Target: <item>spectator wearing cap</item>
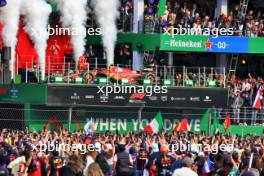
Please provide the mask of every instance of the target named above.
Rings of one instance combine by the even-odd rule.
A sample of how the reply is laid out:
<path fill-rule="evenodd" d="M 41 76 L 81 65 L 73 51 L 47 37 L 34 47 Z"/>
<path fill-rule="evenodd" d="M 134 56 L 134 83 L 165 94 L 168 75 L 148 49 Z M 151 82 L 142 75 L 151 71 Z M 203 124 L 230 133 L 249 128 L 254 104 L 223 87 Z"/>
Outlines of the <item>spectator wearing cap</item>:
<path fill-rule="evenodd" d="M 161 144 L 160 149 L 160 150 L 159 154 L 154 163 L 156 167 L 156 171 L 157 175 L 169 176 L 172 175 L 173 171 L 173 165 L 172 165 L 175 160 L 169 153 L 170 152 L 168 146 L 164 144 Z"/>
<path fill-rule="evenodd" d="M 193 159 L 189 157 L 186 157 L 183 161 L 183 167 L 175 170 L 176 171 L 174 171 L 172 176 L 184 176 L 182 175 L 187 176 L 198 176 L 198 174 L 194 171 L 192 170 L 194 163 Z"/>
<path fill-rule="evenodd" d="M 197 173 L 198 175 L 202 175 L 203 173 L 203 167 L 206 160 L 206 156 L 205 156 L 204 152 L 199 152 L 197 156 L 194 161 L 195 161 L 195 165 L 197 166 Z"/>

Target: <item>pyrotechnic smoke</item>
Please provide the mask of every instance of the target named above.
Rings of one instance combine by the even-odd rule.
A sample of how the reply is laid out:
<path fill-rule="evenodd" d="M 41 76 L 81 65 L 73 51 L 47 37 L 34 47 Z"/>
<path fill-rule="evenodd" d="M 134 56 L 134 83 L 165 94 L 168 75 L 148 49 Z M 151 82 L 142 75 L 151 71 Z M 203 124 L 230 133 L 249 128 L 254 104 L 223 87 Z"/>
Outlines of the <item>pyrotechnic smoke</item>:
<path fill-rule="evenodd" d="M 14 66 L 15 54 L 15 50 L 17 42 L 17 35 L 19 24 L 20 9 L 21 5 L 21 0 L 8 0 L 8 2 L 6 6 L 0 8 L 0 20 L 4 26 L 3 29 L 2 33 L 3 41 L 5 46 L 11 47 L 11 59 L 9 63 L 9 68 L 11 72 L 11 77 L 13 80 L 14 76 Z"/>
<path fill-rule="evenodd" d="M 49 32 L 48 34 L 47 28 L 49 17 L 50 14 L 52 10 L 50 5 L 45 2 L 47 1 L 43 0 L 23 0 L 21 11 L 24 16 L 25 14 L 25 25 L 24 29 L 30 37 L 34 44 L 34 47 L 37 53 L 40 65 L 41 71 L 41 79 L 43 80 L 45 79 L 45 75 L 46 55 L 47 41 L 49 37 Z"/>
<path fill-rule="evenodd" d="M 119 16 L 119 7 L 120 5 L 119 0 L 95 0 L 91 3 L 94 7 L 96 18 L 98 22 L 102 32 L 102 35 L 103 45 L 106 50 L 107 54 L 107 61 L 108 67 L 113 64 L 114 64 L 114 53 L 115 43 L 117 39 L 117 30 L 116 21 Z"/>
<path fill-rule="evenodd" d="M 86 28 L 85 26 L 87 18 L 86 10 L 87 0 L 53 0 L 57 5 L 58 9 L 61 13 L 61 21 L 64 28 L 69 28 L 71 31 L 71 43 L 73 47 L 74 57 L 76 64 L 79 58 L 79 57 L 83 55 L 85 50 L 85 46 Z"/>

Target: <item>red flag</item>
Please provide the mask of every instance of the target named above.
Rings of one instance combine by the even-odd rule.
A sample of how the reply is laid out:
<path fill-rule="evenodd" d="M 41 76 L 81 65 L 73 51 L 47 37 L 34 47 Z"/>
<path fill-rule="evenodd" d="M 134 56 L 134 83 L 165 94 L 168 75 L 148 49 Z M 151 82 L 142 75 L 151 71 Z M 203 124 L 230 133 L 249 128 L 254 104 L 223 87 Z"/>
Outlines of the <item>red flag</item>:
<path fill-rule="evenodd" d="M 256 96 L 253 104 L 253 108 L 260 110 L 261 108 L 261 102 L 262 90 L 263 89 L 259 88 Z"/>
<path fill-rule="evenodd" d="M 149 123 L 144 129 L 145 134 L 146 133 L 148 133 L 152 134 L 153 132 L 152 128 L 151 127 Z"/>
<path fill-rule="evenodd" d="M 231 118 L 229 114 L 226 116 L 226 118 L 224 124 L 224 132 L 226 132 L 228 128 L 231 124 Z"/>
<path fill-rule="evenodd" d="M 187 125 L 188 123 L 186 118 L 182 119 L 179 123 L 176 124 L 173 131 L 177 133 L 181 131 L 187 131 L 188 130 Z"/>
<path fill-rule="evenodd" d="M 175 133 L 181 132 L 180 131 L 181 127 L 181 123 L 180 122 L 176 124 L 173 130 Z"/>

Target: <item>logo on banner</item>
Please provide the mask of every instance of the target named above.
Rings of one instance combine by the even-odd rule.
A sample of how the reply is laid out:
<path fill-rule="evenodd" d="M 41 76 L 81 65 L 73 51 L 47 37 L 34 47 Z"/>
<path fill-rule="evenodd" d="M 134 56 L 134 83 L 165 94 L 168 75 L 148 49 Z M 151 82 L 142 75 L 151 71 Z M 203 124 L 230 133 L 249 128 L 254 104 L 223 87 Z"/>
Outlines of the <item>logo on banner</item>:
<path fill-rule="evenodd" d="M 101 95 L 100 98 L 101 101 L 99 102 L 103 103 L 107 103 L 109 98 L 109 97 L 105 95 Z"/>
<path fill-rule="evenodd" d="M 156 96 L 152 96 L 148 98 L 150 99 L 149 100 L 153 101 L 157 101 L 158 99 L 158 97 Z"/>
<path fill-rule="evenodd" d="M 186 101 L 186 98 L 184 97 L 171 97 L 171 101 Z"/>
<path fill-rule="evenodd" d="M 129 98 L 131 100 L 143 100 L 145 98 L 146 94 L 144 93 L 136 93 L 132 94 Z"/>
<path fill-rule="evenodd" d="M 0 94 L 2 94 L 3 95 L 8 93 L 8 89 L 6 88 L 0 88 Z"/>
<path fill-rule="evenodd" d="M 206 96 L 203 101 L 206 102 L 212 102 L 212 98 L 211 100 L 210 96 Z"/>
<path fill-rule="evenodd" d="M 75 91 L 72 97 L 71 95 L 71 100 L 80 100 L 80 97 Z"/>
<path fill-rule="evenodd" d="M 85 99 L 94 99 L 96 97 L 93 95 L 85 95 Z"/>
<path fill-rule="evenodd" d="M 165 102 L 168 101 L 168 97 L 166 96 L 161 96 L 161 101 Z"/>
<path fill-rule="evenodd" d="M 17 98 L 18 96 L 18 89 L 14 88 L 13 87 L 10 91 L 11 95 L 11 98 Z"/>
<path fill-rule="evenodd" d="M 115 95 L 114 100 L 125 100 L 125 97 L 123 96 L 116 96 Z"/>
<path fill-rule="evenodd" d="M 212 43 L 209 39 L 206 43 L 205 41 L 205 48 L 207 49 L 211 49 L 213 44 L 213 41 Z"/>

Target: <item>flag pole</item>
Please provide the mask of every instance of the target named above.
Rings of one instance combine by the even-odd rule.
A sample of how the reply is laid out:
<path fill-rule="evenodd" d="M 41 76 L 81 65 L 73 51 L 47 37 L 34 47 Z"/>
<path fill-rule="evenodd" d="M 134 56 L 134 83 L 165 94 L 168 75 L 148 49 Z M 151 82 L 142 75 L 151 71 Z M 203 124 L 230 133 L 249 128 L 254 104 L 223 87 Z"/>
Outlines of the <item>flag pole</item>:
<path fill-rule="evenodd" d="M 140 126 L 142 119 L 142 110 L 144 109 L 145 105 L 146 104 L 142 104 L 138 111 L 138 134 L 140 131 Z"/>
<path fill-rule="evenodd" d="M 254 155 L 252 152 L 250 159 L 249 165 L 249 169 L 252 168 L 253 157 Z"/>

